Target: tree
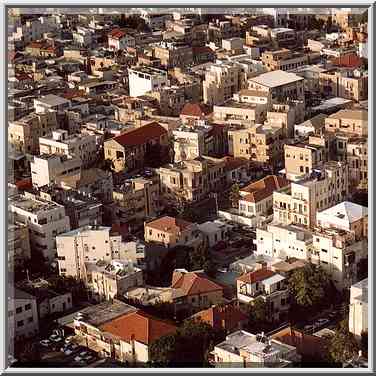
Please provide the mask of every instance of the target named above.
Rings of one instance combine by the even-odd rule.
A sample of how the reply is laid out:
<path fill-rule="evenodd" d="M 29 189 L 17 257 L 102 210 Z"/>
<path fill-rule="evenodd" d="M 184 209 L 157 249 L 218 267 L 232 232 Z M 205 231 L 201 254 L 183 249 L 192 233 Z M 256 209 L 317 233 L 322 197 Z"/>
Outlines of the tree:
<path fill-rule="evenodd" d="M 305 307 L 308 309 L 323 302 L 323 298 L 325 297 L 325 293 L 329 287 L 329 279 L 327 274 L 320 266 L 316 266 L 310 263 L 303 268 L 299 268 L 292 273 L 288 280 L 290 295 L 293 297 L 296 304 L 301 307 Z"/>
<path fill-rule="evenodd" d="M 163 336 L 158 339 L 151 344 L 150 349 L 150 356 L 152 364 L 157 367 L 166 367 L 170 365 L 172 361 L 177 358 L 176 349 L 177 345 L 176 343 L 177 337 L 174 333 L 169 335 Z"/>
<path fill-rule="evenodd" d="M 263 298 L 259 297 L 254 300 L 254 301 L 249 303 L 248 308 L 249 316 L 248 327 L 249 325 L 249 330 L 253 331 L 257 330 L 258 331 L 269 331 L 271 327 L 271 323 L 269 319 L 269 314 L 268 312 L 269 308 L 267 302 Z"/>
<path fill-rule="evenodd" d="M 359 353 L 359 347 L 355 338 L 353 334 L 349 332 L 348 325 L 348 320 L 344 320 L 340 322 L 340 323 L 333 336 L 329 340 L 329 344 L 328 349 L 329 355 L 333 362 L 338 363 L 342 363 L 350 360 Z"/>
<path fill-rule="evenodd" d="M 238 184 L 236 183 L 232 185 L 229 196 L 230 201 L 233 208 L 237 208 L 238 206 L 239 200 L 241 196 L 240 195 L 240 188 Z"/>

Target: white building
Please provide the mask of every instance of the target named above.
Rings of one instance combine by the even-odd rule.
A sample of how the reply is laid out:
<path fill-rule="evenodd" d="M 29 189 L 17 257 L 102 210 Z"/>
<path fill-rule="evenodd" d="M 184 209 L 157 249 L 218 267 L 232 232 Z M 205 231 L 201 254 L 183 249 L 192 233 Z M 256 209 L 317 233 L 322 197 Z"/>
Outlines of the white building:
<path fill-rule="evenodd" d="M 53 184 L 58 177 L 63 176 L 65 177 L 70 176 L 75 176 L 79 179 L 81 168 L 82 163 L 80 159 L 76 158 L 69 157 L 65 155 L 60 155 L 51 154 L 53 155 L 43 154 L 39 156 L 34 156 L 33 160 L 30 163 L 32 178 L 32 182 L 33 186 L 37 187 L 41 187 L 47 185 Z"/>
<path fill-rule="evenodd" d="M 73 41 L 78 45 L 81 47 L 89 47 L 92 45 L 93 41 L 93 34 L 91 30 L 90 29 L 79 26 L 78 26 L 76 32 L 73 32 Z"/>
<path fill-rule="evenodd" d="M 123 50 L 129 47 L 134 48 L 135 46 L 135 38 L 121 30 L 117 29 L 115 29 L 108 34 L 108 45 L 109 49 L 116 50 Z"/>
<path fill-rule="evenodd" d="M 97 139 L 96 135 L 82 134 L 68 136 L 68 131 L 60 129 L 52 132 L 52 137 L 43 137 L 39 138 L 40 154 L 52 154 L 65 155 L 69 157 L 76 157 L 81 160 L 83 167 L 86 167 L 92 163 L 97 159 Z"/>
<path fill-rule="evenodd" d="M 227 336 L 226 340 L 216 345 L 212 353 L 214 356 L 214 363 L 216 367 L 238 367 L 242 368 L 277 367 L 292 367 L 294 361 L 298 361 L 299 357 L 295 347 L 282 343 L 274 339 L 271 340 L 263 335 L 255 335 L 241 330 L 233 333 Z"/>
<path fill-rule="evenodd" d="M 211 247 L 217 244 L 218 242 L 227 240 L 229 235 L 228 234 L 230 226 L 223 222 L 219 220 L 209 221 L 198 225 L 198 229 L 203 233 L 206 243 Z"/>
<path fill-rule="evenodd" d="M 44 32 L 48 31 L 46 24 L 42 23 L 40 19 L 27 20 L 23 25 L 17 27 L 15 32 L 11 35 L 15 41 L 22 41 L 26 44 L 31 43 L 29 42 L 38 40 L 42 38 Z"/>
<path fill-rule="evenodd" d="M 349 331 L 355 335 L 360 340 L 362 333 L 368 333 L 368 278 L 367 278 L 351 286 L 350 293 L 349 320 Z"/>
<path fill-rule="evenodd" d="M 17 289 L 12 286 L 9 286 L 8 291 L 8 327 L 9 353 L 14 354 L 14 343 L 16 342 L 23 341 L 37 335 L 39 331 L 39 326 L 37 304 L 35 297 L 21 290 Z"/>
<path fill-rule="evenodd" d="M 167 72 L 159 69 L 143 66 L 138 68 L 128 69 L 129 81 L 129 92 L 130 96 L 134 97 L 141 96 L 145 94 L 150 91 L 156 91 L 165 86 L 168 86 L 169 84 Z"/>
<path fill-rule="evenodd" d="M 65 207 L 56 203 L 36 198 L 30 195 L 30 197 L 18 195 L 12 198 L 9 202 L 10 213 L 14 213 L 14 217 L 16 221 L 26 224 L 29 228 L 31 251 L 36 250 L 40 251 L 47 260 L 52 261 L 56 256 L 56 236 L 70 230 L 69 218 L 65 214 Z"/>

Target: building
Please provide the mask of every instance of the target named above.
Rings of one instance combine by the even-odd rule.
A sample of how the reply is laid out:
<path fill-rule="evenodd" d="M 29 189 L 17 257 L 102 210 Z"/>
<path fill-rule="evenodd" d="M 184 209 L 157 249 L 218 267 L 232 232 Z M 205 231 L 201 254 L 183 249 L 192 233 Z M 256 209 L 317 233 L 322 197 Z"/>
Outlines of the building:
<path fill-rule="evenodd" d="M 161 158 L 165 157 L 168 147 L 168 132 L 158 123 L 152 122 L 139 128 L 133 129 L 114 138 L 104 142 L 104 149 L 105 159 L 111 160 L 114 166 L 114 170 L 117 172 L 123 171 L 124 169 L 131 170 L 143 167 L 145 164 L 145 158 L 150 156 L 150 150 L 154 147 L 161 147 Z"/>
<path fill-rule="evenodd" d="M 144 250 L 137 247 L 128 247 L 128 243 L 122 241 L 122 236 L 115 229 L 113 230 L 109 227 L 97 226 L 87 226 L 67 232 L 56 237 L 57 250 L 58 254 L 59 274 L 65 276 L 71 276 L 80 279 L 87 283 L 88 279 L 88 272 L 86 268 L 87 263 L 94 262 L 101 260 L 109 263 L 113 260 L 132 260 L 133 264 L 137 264 L 139 258 L 144 259 Z"/>
<path fill-rule="evenodd" d="M 351 286 L 350 291 L 349 321 L 349 331 L 355 335 L 358 340 L 361 339 L 362 333 L 368 333 L 368 278 L 367 278 Z"/>
<path fill-rule="evenodd" d="M 292 182 L 290 186 L 273 193 L 273 212 L 274 220 L 280 223 L 290 224 L 290 223 L 303 225 L 308 227 L 312 227 L 316 225 L 316 216 L 318 211 L 323 210 L 346 199 L 349 193 L 349 183 L 348 166 L 343 162 L 330 161 L 322 165 L 322 167 L 314 170 L 314 173 L 304 180 L 296 182 Z"/>
<path fill-rule="evenodd" d="M 190 202 L 199 201 L 206 198 L 209 192 L 219 192 L 226 184 L 226 177 L 224 169 L 226 162 L 221 159 L 212 158 L 203 156 L 192 160 L 188 160 L 174 164 L 164 165 L 156 170 L 160 178 L 162 199 L 168 200 L 170 204 L 173 202 Z"/>
<path fill-rule="evenodd" d="M 159 243 L 163 244 L 167 247 L 173 247 L 179 245 L 191 246 L 196 247 L 202 243 L 202 237 L 198 229 L 197 224 L 191 223 L 181 219 L 165 216 L 149 222 L 145 223 L 144 232 L 144 237 L 145 241 Z"/>
<path fill-rule="evenodd" d="M 346 143 L 346 160 L 348 164 L 349 168 L 349 180 L 351 188 L 368 190 L 368 139 L 365 137 L 356 137 L 354 138 L 349 138 Z"/>
<path fill-rule="evenodd" d="M 113 29 L 108 35 L 108 45 L 109 49 L 117 51 L 120 50 L 124 50 L 128 48 L 128 47 L 133 48 L 135 47 L 135 39 L 134 37 L 119 29 Z"/>
<path fill-rule="evenodd" d="M 199 121 L 203 121 L 207 120 L 208 116 L 211 112 L 209 107 L 204 105 L 201 103 L 185 103 L 185 104 L 181 111 L 179 116 L 182 121 L 183 124 L 196 124 L 196 126 Z"/>
<path fill-rule="evenodd" d="M 39 333 L 39 325 L 37 305 L 36 298 L 33 296 L 13 286 L 8 286 L 8 302 L 7 306 L 8 314 L 8 324 L 9 346 L 8 350 L 12 355 L 15 343 L 19 343 L 35 336 Z"/>
<path fill-rule="evenodd" d="M 34 156 L 30 163 L 32 182 L 33 186 L 38 188 L 56 183 L 56 179 L 60 177 L 75 177 L 79 179 L 82 163 L 80 159 L 73 157 L 68 157 L 67 155 L 43 154 L 39 156 Z"/>
<path fill-rule="evenodd" d="M 295 53 L 290 50 L 286 49 L 280 49 L 282 50 L 271 51 L 267 51 L 263 52 L 261 56 L 261 60 L 266 67 L 268 71 L 280 70 L 285 71 L 290 71 L 296 69 L 305 65 L 308 63 L 308 55 L 306 54 L 297 52 Z"/>
<path fill-rule="evenodd" d="M 311 135 L 320 134 L 324 133 L 325 127 L 325 123 L 326 115 L 324 114 L 318 114 L 307 120 L 299 124 L 295 124 L 294 127 L 294 135 L 297 137 L 303 137 Z"/>
<path fill-rule="evenodd" d="M 363 137 L 368 135 L 368 112 L 364 110 L 341 110 L 329 116 L 325 120 L 325 130 L 328 132 L 339 132 L 345 134 L 354 136 Z"/>
<path fill-rule="evenodd" d="M 267 307 L 267 320 L 274 322 L 282 322 L 287 319 L 287 317 L 289 306 L 289 294 L 287 286 L 287 278 L 264 267 L 258 270 L 244 274 L 237 279 L 237 298 L 242 303 L 248 304 L 252 302 L 256 299 L 263 299 Z"/>
<path fill-rule="evenodd" d="M 101 260 L 84 263 L 88 275 L 87 282 L 87 286 L 92 295 L 92 298 L 98 301 L 114 299 L 116 297 L 122 296 L 129 290 L 135 287 L 143 285 L 143 271 L 139 268 L 134 266 L 132 261 L 114 259 L 109 262 Z"/>
<path fill-rule="evenodd" d="M 19 195 L 12 198 L 9 203 L 10 212 L 14 214 L 14 220 L 28 226 L 30 238 L 31 258 L 34 252 L 38 252 L 42 254 L 45 259 L 52 263 L 56 256 L 56 236 L 70 230 L 69 219 L 66 215 L 64 206 L 60 205 L 56 203 L 31 196 Z"/>
<path fill-rule="evenodd" d="M 240 330 L 229 334 L 224 341 L 216 345 L 212 353 L 215 367 L 260 368 L 293 367 L 300 359 L 294 346 L 288 345 L 274 339 L 270 339 L 262 335 L 256 335 Z"/>
<path fill-rule="evenodd" d="M 154 91 L 169 85 L 169 83 L 166 71 L 150 67 L 144 66 L 136 68 L 128 69 L 129 91 L 129 95 L 133 97 L 141 96 L 145 94 L 150 91 Z"/>
<path fill-rule="evenodd" d="M 155 46 L 153 51 L 156 58 L 160 59 L 161 65 L 167 68 L 180 67 L 185 68 L 193 64 L 193 56 L 192 47 L 188 45 L 183 43 L 171 42 L 161 42 L 160 45 Z"/>
<path fill-rule="evenodd" d="M 23 117 L 15 122 L 9 122 L 8 131 L 8 141 L 10 149 L 16 152 L 20 152 L 26 154 L 31 154 L 35 155 L 39 154 L 39 138 L 42 137 L 51 135 L 53 130 L 57 129 L 57 119 L 55 111 L 49 111 L 45 113 L 33 113 Z"/>
<path fill-rule="evenodd" d="M 38 113 L 45 113 L 50 111 L 51 110 L 58 112 L 64 112 L 64 110 L 69 109 L 71 105 L 71 104 L 70 100 L 68 100 L 62 97 L 54 95 L 55 94 L 47 94 L 49 95 L 38 97 L 40 98 L 34 99 L 34 104 L 35 112 Z"/>
<path fill-rule="evenodd" d="M 254 225 L 260 224 L 264 218 L 270 216 L 273 211 L 273 192 L 288 187 L 288 181 L 281 177 L 273 175 L 270 175 L 266 177 L 248 185 L 240 190 L 240 196 L 238 205 L 239 213 L 242 216 L 249 217 L 254 219 Z"/>
<path fill-rule="evenodd" d="M 23 269 L 26 263 L 31 259 L 30 238 L 29 234 L 29 230 L 26 224 L 20 223 L 12 220 L 12 218 L 9 218 L 8 229 L 8 238 L 7 236 L 8 243 L 7 247 L 8 253 L 8 270 L 11 271 L 19 269 Z"/>
<path fill-rule="evenodd" d="M 96 136 L 87 134 L 68 135 L 68 131 L 60 129 L 52 131 L 52 137 L 40 137 L 39 140 L 40 154 L 51 154 L 64 155 L 70 157 L 75 157 L 81 160 L 83 167 L 89 167 L 97 158 L 97 151 L 98 149 Z"/>
<path fill-rule="evenodd" d="M 173 272 L 171 287 L 172 291 L 172 301 L 175 305 L 176 311 L 184 310 L 192 314 L 196 312 L 210 307 L 223 302 L 223 296 L 224 288 L 217 283 L 209 279 L 203 271 L 189 272 L 183 269 L 178 269 Z"/>
<path fill-rule="evenodd" d="M 190 318 L 200 320 L 208 324 L 213 328 L 219 330 L 225 330 L 227 334 L 237 330 L 239 330 L 246 326 L 249 320 L 249 316 L 240 310 L 236 303 L 229 303 L 227 304 L 213 306 L 207 309 L 195 314 Z"/>
<path fill-rule="evenodd" d="M 287 99 L 296 99 L 304 102 L 304 78 L 292 73 L 279 70 L 261 74 L 248 80 L 248 89 L 266 92 L 271 95 L 272 100 L 276 99 L 280 102 Z"/>
<path fill-rule="evenodd" d="M 219 220 L 212 221 L 208 221 L 198 225 L 199 231 L 203 234 L 205 243 L 210 247 L 212 247 L 221 242 L 227 241 L 229 237 L 229 232 L 232 227 L 226 224 L 226 223 Z"/>

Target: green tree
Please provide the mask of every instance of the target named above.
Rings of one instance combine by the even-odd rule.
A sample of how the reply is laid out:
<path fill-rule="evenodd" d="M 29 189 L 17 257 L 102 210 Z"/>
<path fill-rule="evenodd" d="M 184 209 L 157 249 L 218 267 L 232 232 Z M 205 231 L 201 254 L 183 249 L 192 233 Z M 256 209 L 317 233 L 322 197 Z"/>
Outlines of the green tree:
<path fill-rule="evenodd" d="M 229 199 L 233 208 L 237 208 L 238 206 L 239 200 L 241 196 L 240 195 L 240 189 L 239 184 L 236 183 L 232 185 L 229 195 Z"/>
<path fill-rule="evenodd" d="M 335 333 L 329 340 L 328 353 L 333 362 L 338 363 L 342 363 L 351 359 L 358 354 L 359 347 L 355 338 L 353 334 L 349 332 L 348 325 L 348 320 L 342 320 L 339 325 L 335 331 Z"/>
<path fill-rule="evenodd" d="M 151 362 L 154 367 L 168 367 L 174 359 L 177 359 L 178 355 L 176 352 L 177 343 L 176 345 L 177 336 L 174 334 L 163 336 L 151 343 L 150 350 L 150 354 Z"/>
<path fill-rule="evenodd" d="M 269 331 L 271 327 L 271 323 L 269 315 L 269 307 L 267 303 L 263 298 L 257 297 L 256 299 L 248 304 L 249 321 L 248 322 L 249 330 L 253 332 L 255 331 Z"/>

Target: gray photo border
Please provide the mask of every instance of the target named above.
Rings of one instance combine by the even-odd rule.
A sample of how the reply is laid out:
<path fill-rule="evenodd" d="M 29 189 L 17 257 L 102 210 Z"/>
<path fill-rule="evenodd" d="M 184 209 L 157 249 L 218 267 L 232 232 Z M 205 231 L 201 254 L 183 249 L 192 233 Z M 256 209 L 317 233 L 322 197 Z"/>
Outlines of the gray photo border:
<path fill-rule="evenodd" d="M 289 2 L 265 0 L 261 2 L 254 2 L 250 0 L 238 1 L 234 3 L 229 0 L 222 1 L 208 0 L 203 4 L 196 0 L 183 3 L 171 0 L 159 1 L 142 0 L 137 2 L 122 0 L 112 0 L 110 4 L 103 5 L 103 0 L 82 0 L 78 2 L 73 0 L 58 1 L 48 0 L 42 0 L 36 3 L 25 0 L 0 0 L 1 19 L 5 36 L 1 40 L 0 50 L 4 52 L 4 57 L 1 61 L 1 73 L 4 84 L 2 94 L 1 108 L 4 121 L 0 136 L 3 147 L 3 155 L 1 169 L 1 178 L 2 182 L 1 201 L 2 211 L 0 220 L 2 224 L 0 236 L 3 241 L 3 249 L 1 261 L 3 276 L 3 282 L 1 290 L 1 298 L 4 303 L 4 309 L 0 311 L 3 324 L 0 345 L 0 368 L 3 374 L 12 374 L 35 373 L 39 374 L 52 373 L 93 373 L 97 374 L 120 373 L 133 373 L 137 374 L 158 373 L 248 373 L 250 369 L 204 369 L 190 368 L 178 369 L 174 368 L 166 369 L 147 369 L 129 368 L 117 368 L 113 369 L 93 368 L 74 369 L 70 368 L 7 368 L 7 351 L 8 347 L 7 328 L 7 308 L 8 264 L 7 260 L 8 192 L 8 153 L 7 130 L 8 115 L 7 110 L 8 84 L 7 86 L 8 68 L 7 62 L 8 50 L 7 34 L 8 30 L 8 8 L 24 8 L 26 12 L 32 8 L 38 8 L 38 14 L 43 8 L 47 14 L 58 8 L 62 8 L 68 13 L 74 13 L 80 8 L 100 8 L 104 9 L 115 8 L 127 9 L 134 8 L 169 8 L 186 10 L 194 8 L 202 8 L 208 11 L 224 8 L 293 8 L 300 7 L 317 9 L 318 13 L 324 8 L 361 8 L 368 11 L 368 36 L 370 42 L 368 46 L 371 59 L 368 66 L 369 81 L 368 100 L 371 104 L 374 103 L 374 89 L 375 85 L 374 68 L 375 57 L 374 40 L 374 22 L 376 15 L 376 10 L 374 1 L 354 0 L 332 1 L 328 3 L 323 0 L 309 1 L 290 0 Z M 370 323 L 369 350 L 369 369 L 331 369 L 299 368 L 277 369 L 273 372 L 269 369 L 256 369 L 251 373 L 260 374 L 287 373 L 309 373 L 374 374 L 375 370 L 374 361 L 374 345 L 375 331 L 373 314 L 375 297 L 374 281 L 375 259 L 373 252 L 374 248 L 374 214 L 375 210 L 374 195 L 374 190 L 376 179 L 373 168 L 369 168 L 369 174 L 370 184 L 368 192 L 369 210 L 369 240 L 368 247 L 369 253 L 368 276 L 371 289 L 368 317 Z M 376 133 L 373 128 L 374 120 L 373 106 L 371 105 L 368 112 L 370 126 L 368 139 L 369 145 L 368 165 L 373 167 L 374 157 L 374 145 L 376 145 Z"/>

